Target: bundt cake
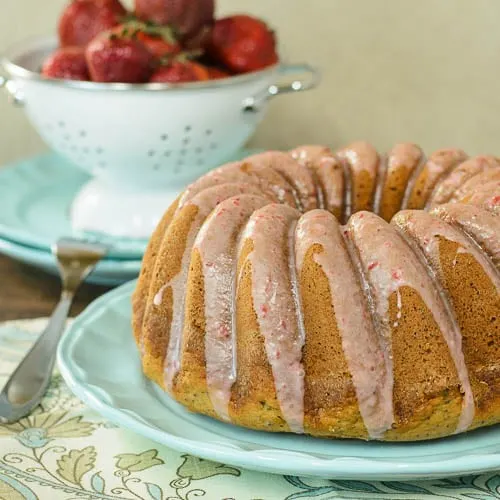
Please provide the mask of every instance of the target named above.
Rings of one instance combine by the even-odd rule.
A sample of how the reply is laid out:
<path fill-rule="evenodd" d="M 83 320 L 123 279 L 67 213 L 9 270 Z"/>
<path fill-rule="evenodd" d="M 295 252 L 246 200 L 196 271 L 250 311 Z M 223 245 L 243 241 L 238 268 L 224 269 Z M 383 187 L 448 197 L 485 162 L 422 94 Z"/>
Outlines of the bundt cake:
<path fill-rule="evenodd" d="M 404 142 L 382 156 L 368 143 L 358 142 L 335 152 L 324 146 L 302 146 L 290 152 L 268 152 L 217 168 L 190 185 L 166 212 L 149 243 L 133 300 L 133 328 L 145 375 L 190 410 L 248 428 L 278 432 L 306 433 L 314 436 L 409 441 L 436 438 L 500 422 L 500 160 L 491 156 L 468 157 L 461 149 L 442 149 L 426 157 L 418 146 Z"/>

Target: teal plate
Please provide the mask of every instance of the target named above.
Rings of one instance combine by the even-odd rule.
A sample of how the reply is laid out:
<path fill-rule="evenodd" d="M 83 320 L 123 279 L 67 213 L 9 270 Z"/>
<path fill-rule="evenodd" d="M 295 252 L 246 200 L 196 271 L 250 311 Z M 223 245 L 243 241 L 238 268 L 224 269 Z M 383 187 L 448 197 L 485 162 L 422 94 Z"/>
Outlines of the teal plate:
<path fill-rule="evenodd" d="M 111 249 L 107 258 L 118 259 L 141 259 L 148 241 L 141 240 L 107 237 L 103 235 L 95 235 L 83 234 L 73 231 L 70 221 L 70 209 L 73 199 L 90 177 L 67 160 L 55 153 L 51 152 L 8 165 L 0 169 L 0 237 L 22 245 L 49 252 L 51 246 L 58 238 L 72 236 L 101 242 L 110 245 Z"/>
<path fill-rule="evenodd" d="M 138 276 L 141 265 L 141 260 L 122 260 L 102 259 L 86 280 L 87 282 L 100 285 L 113 286 L 119 285 L 134 279 Z M 59 275 L 59 271 L 57 265 L 55 257 L 50 252 L 17 244 L 7 240 L 0 239 L 0 253 L 22 262 L 39 268 L 51 274 Z"/>
<path fill-rule="evenodd" d="M 131 296 L 135 283 L 131 282 L 101 297 L 88 307 L 74 322 L 59 345 L 58 359 L 61 372 L 72 391 L 88 405 L 113 422 L 179 451 L 232 465 L 265 472 L 336 479 L 397 480 L 433 478 L 470 474 L 500 469 L 500 426 L 487 428 L 440 440 L 412 443 L 386 443 L 351 440 L 328 440 L 289 434 L 273 434 L 248 430 L 190 413 L 171 399 L 143 376 L 137 351 L 131 332 Z"/>
<path fill-rule="evenodd" d="M 99 234 L 75 233 L 71 227 L 69 216 L 71 204 L 75 196 L 91 177 L 60 156 L 52 152 L 8 165 L 0 169 L 0 237 L 18 244 L 35 248 L 49 252 L 51 246 L 58 238 L 72 236 L 105 243 L 111 247 L 108 258 L 114 259 L 141 259 L 148 241 L 141 239 L 118 238 Z M 256 152 L 258 150 L 243 150 L 230 159 L 235 160 Z"/>

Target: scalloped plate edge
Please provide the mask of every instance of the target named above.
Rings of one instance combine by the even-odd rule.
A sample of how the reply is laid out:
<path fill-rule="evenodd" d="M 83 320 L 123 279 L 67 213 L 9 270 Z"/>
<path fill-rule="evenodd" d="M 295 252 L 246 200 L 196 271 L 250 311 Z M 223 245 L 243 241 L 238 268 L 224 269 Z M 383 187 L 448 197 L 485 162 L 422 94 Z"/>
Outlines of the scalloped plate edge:
<path fill-rule="evenodd" d="M 404 463 L 392 461 L 380 461 L 359 457 L 346 457 L 326 459 L 287 450 L 248 450 L 236 449 L 223 443 L 206 442 L 202 443 L 183 437 L 179 437 L 145 423 L 143 419 L 132 411 L 114 407 L 99 397 L 98 393 L 100 389 L 88 383 L 80 377 L 71 360 L 71 353 L 88 325 L 93 323 L 105 309 L 111 309 L 126 296 L 130 296 L 135 284 L 135 280 L 105 294 L 89 305 L 85 311 L 76 318 L 59 344 L 57 356 L 60 372 L 73 393 L 90 407 L 114 423 L 126 428 L 180 452 L 188 453 L 206 459 L 263 472 L 335 479 L 397 480 L 412 479 L 426 479 L 460 475 L 475 474 L 500 469 L 500 452 L 484 454 L 476 453 L 445 460 Z"/>

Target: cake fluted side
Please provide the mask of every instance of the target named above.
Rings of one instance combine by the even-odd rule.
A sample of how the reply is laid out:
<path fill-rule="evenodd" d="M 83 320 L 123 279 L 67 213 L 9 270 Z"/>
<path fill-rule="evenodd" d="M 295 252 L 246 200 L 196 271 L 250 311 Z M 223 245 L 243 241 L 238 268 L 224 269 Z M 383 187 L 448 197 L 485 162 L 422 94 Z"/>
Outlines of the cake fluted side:
<path fill-rule="evenodd" d="M 290 152 L 268 152 L 213 170 L 188 187 L 166 214 L 150 241 L 133 301 L 133 326 L 145 373 L 189 409 L 246 427 L 265 430 L 303 432 L 317 436 L 402 440 L 435 438 L 500 421 L 500 296 L 499 255 L 500 163 L 489 155 L 470 159 L 459 149 L 440 150 L 426 158 L 419 147 L 410 143 L 399 144 L 382 156 L 368 143 L 358 142 L 336 152 L 322 146 L 302 146 Z M 467 294 L 456 285 L 466 279 Z"/>

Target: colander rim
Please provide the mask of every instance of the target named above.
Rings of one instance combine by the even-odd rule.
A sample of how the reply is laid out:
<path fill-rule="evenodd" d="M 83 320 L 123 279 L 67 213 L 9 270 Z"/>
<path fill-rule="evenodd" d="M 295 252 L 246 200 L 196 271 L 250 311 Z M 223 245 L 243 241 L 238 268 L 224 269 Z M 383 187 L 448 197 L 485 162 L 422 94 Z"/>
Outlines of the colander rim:
<path fill-rule="evenodd" d="M 19 80 L 37 81 L 44 84 L 93 91 L 165 91 L 198 90 L 222 88 L 242 83 L 257 81 L 264 77 L 277 72 L 283 64 L 279 63 L 254 72 L 231 76 L 226 78 L 214 80 L 173 84 L 157 83 L 143 83 L 139 84 L 123 83 L 106 83 L 49 78 L 44 77 L 41 73 L 31 70 L 14 61 L 30 52 L 41 51 L 44 45 L 53 49 L 57 47 L 56 37 L 51 36 L 37 36 L 24 39 L 9 46 L 0 57 L 0 66 L 7 72 L 9 76 Z M 22 46 L 26 49 L 21 51 Z"/>

